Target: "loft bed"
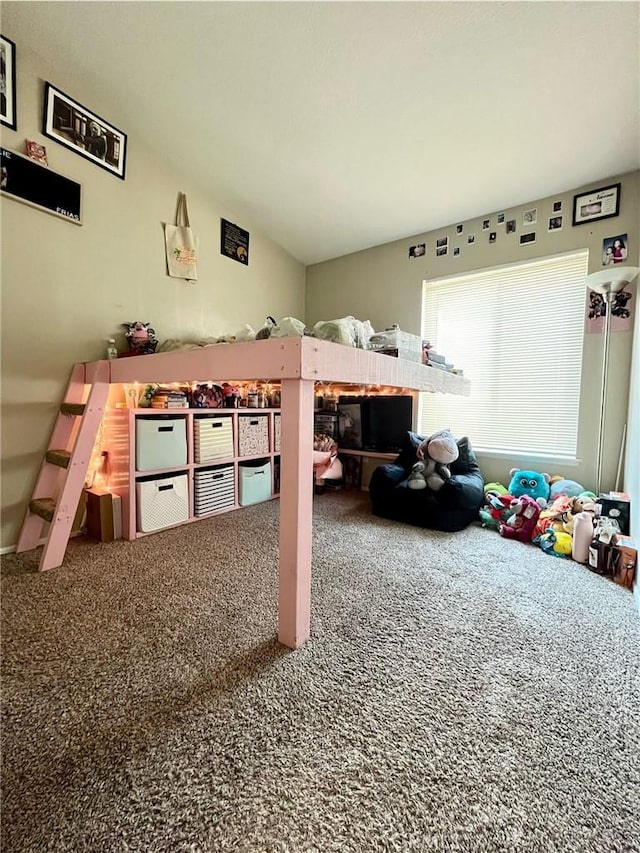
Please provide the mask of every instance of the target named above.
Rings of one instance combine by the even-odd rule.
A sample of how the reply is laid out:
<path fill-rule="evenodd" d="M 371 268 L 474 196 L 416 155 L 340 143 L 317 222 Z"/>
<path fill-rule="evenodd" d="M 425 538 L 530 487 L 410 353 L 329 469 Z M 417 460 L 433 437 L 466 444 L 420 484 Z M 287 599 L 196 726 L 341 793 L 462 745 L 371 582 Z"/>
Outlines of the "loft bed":
<path fill-rule="evenodd" d="M 243 381 L 268 380 L 281 383 L 281 452 L 278 625 L 278 639 L 283 645 L 296 649 L 310 637 L 310 616 L 313 494 L 312 488 L 313 448 L 314 382 L 395 387 L 410 391 L 470 395 L 470 383 L 464 377 L 424 365 L 309 337 L 292 337 L 213 346 L 84 364 L 85 383 L 104 382 L 112 384 L 190 382 L 194 380 L 232 380 Z"/>

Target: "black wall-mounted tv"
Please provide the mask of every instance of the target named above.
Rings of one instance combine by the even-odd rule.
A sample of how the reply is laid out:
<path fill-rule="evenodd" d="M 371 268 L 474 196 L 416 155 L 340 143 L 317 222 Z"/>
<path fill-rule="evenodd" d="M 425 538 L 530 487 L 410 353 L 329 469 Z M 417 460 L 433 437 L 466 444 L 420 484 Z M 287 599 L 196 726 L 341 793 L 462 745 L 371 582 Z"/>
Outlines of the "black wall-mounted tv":
<path fill-rule="evenodd" d="M 346 449 L 358 449 L 382 452 L 393 452 L 401 450 L 406 432 L 412 429 L 413 401 L 412 396 L 390 395 L 376 395 L 372 396 L 340 396 L 338 402 L 338 444 Z"/>

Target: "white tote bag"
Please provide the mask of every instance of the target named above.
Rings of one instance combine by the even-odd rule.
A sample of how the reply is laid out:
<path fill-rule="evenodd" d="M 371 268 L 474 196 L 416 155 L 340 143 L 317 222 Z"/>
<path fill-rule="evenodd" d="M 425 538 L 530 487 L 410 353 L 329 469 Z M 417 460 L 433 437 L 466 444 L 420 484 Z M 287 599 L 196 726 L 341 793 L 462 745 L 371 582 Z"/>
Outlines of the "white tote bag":
<path fill-rule="evenodd" d="M 165 224 L 165 237 L 167 266 L 169 276 L 190 280 L 197 281 L 197 258 L 199 242 L 198 238 L 194 236 L 190 227 L 186 195 L 180 192 L 178 199 L 175 224 Z"/>

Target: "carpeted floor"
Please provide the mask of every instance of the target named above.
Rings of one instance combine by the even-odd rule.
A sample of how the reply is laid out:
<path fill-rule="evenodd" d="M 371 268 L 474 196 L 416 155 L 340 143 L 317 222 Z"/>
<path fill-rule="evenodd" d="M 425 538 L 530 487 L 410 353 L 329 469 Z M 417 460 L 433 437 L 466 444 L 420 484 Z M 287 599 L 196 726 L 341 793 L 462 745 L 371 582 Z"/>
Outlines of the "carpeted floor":
<path fill-rule="evenodd" d="M 359 494 L 326 494 L 315 499 L 313 640 L 293 654 L 275 644 L 277 503 L 272 502 L 130 543 L 100 545 L 72 541 L 63 569 L 35 574 L 36 554 L 3 557 L 3 850 L 7 853 L 188 853 L 368 853 L 372 851 L 513 851 L 517 853 L 611 853 L 640 850 L 640 621 L 630 593 L 580 567 L 476 527 L 455 535 L 428 532 L 373 518 Z"/>

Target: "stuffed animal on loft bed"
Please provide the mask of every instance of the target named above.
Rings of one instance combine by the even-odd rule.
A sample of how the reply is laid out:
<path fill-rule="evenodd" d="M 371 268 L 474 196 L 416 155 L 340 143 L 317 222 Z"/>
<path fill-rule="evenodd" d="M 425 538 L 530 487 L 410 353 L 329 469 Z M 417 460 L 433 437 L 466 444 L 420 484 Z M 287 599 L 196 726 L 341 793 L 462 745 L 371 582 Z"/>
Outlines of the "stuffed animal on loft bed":
<path fill-rule="evenodd" d="M 128 355 L 154 354 L 158 344 L 154 330 L 149 323 L 137 321 L 132 323 L 122 323 L 126 330 L 125 334 L 129 350 Z"/>

